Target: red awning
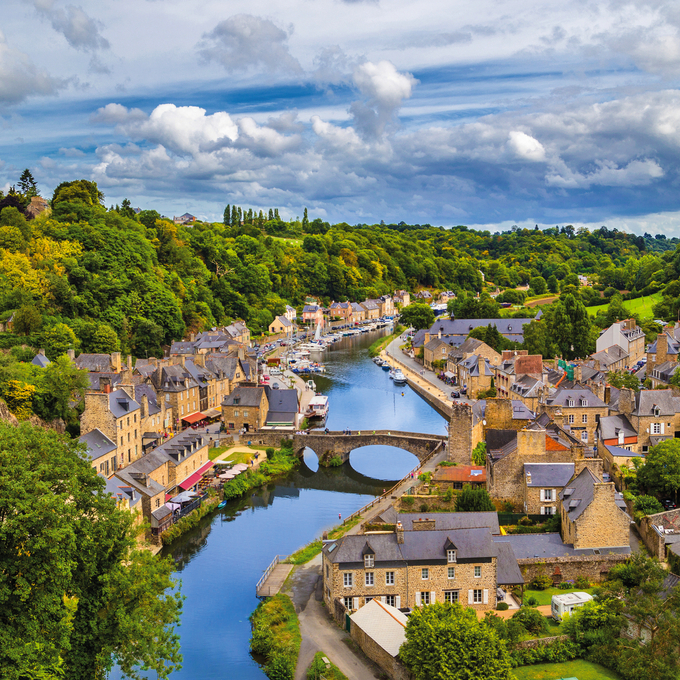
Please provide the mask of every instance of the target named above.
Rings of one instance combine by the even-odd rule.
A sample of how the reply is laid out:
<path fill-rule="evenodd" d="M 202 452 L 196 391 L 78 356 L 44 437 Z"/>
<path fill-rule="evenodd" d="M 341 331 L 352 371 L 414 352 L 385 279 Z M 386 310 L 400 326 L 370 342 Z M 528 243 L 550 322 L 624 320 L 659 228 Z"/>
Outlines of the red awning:
<path fill-rule="evenodd" d="M 182 418 L 181 420 L 187 423 L 192 424 L 205 418 L 205 416 L 201 411 L 194 413 Z"/>
<path fill-rule="evenodd" d="M 183 481 L 178 484 L 178 486 L 185 490 L 189 489 L 196 484 L 207 470 L 214 466 L 214 461 L 209 461 L 202 466 L 194 473 Z"/>

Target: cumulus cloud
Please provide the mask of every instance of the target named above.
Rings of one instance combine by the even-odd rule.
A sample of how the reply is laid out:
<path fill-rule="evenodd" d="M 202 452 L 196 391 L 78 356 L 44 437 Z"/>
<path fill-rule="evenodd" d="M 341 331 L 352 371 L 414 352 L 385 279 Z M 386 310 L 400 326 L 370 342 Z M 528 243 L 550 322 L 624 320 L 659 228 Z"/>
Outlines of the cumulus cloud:
<path fill-rule="evenodd" d="M 29 56 L 10 46 L 0 31 L 0 104 L 16 104 L 33 95 L 53 95 L 66 86 L 66 82 L 52 77 L 45 71 L 36 67 Z"/>
<path fill-rule="evenodd" d="M 76 49 L 91 52 L 109 48 L 109 43 L 100 33 L 101 23 L 88 15 L 80 6 L 68 5 L 64 8 L 55 7 L 54 0 L 34 0 L 34 4 L 39 13 L 50 22 L 54 30 L 62 34 L 70 45 Z"/>
<path fill-rule="evenodd" d="M 298 61 L 290 53 L 287 41 L 293 29 L 284 30 L 277 26 L 270 20 L 246 14 L 237 14 L 219 23 L 211 32 L 204 34 L 203 39 L 197 46 L 199 54 L 205 61 L 213 61 L 219 63 L 228 71 L 232 72 L 264 67 L 272 71 L 279 71 L 301 73 L 302 69 Z"/>
<path fill-rule="evenodd" d="M 545 150 L 542 144 L 532 136 L 520 131 L 510 131 L 508 144 L 511 149 L 519 158 L 524 160 L 540 162 L 545 160 Z"/>
<path fill-rule="evenodd" d="M 388 125 L 395 122 L 396 114 L 403 100 L 411 97 L 413 87 L 418 81 L 409 73 L 400 73 L 390 61 L 382 61 L 377 63 L 365 62 L 356 68 L 353 75 L 354 83 L 366 100 L 352 103 L 350 110 L 354 118 L 355 126 L 364 137 L 373 138 L 380 137 Z"/>
<path fill-rule="evenodd" d="M 592 172 L 583 174 L 572 171 L 560 163 L 561 167 L 553 170 L 546 177 L 546 183 L 551 186 L 566 188 L 588 188 L 595 185 L 617 187 L 645 186 L 664 176 L 664 171 L 658 163 L 650 158 L 642 161 L 635 160 L 620 168 L 612 161 L 596 161 L 597 169 Z"/>

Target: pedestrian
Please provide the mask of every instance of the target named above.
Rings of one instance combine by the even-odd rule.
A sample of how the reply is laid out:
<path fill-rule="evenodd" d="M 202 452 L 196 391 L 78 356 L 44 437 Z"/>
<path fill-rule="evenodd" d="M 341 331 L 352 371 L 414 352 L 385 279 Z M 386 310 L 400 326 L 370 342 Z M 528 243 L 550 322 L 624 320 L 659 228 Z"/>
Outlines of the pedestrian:
<path fill-rule="evenodd" d="M 338 516 L 341 521 L 342 518 L 341 513 L 340 512 Z"/>

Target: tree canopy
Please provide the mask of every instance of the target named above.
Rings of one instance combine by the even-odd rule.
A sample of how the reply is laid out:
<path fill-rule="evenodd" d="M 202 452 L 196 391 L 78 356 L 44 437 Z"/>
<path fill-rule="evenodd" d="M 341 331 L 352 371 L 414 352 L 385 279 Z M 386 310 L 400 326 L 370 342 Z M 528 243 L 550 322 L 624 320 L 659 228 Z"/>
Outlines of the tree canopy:
<path fill-rule="evenodd" d="M 104 491 L 104 482 L 84 458 L 82 446 L 66 437 L 24 423 L 16 428 L 0 421 L 0 575 L 0 675 L 8 680 L 31 677 L 56 677 L 62 673 L 72 680 L 103 680 L 115 662 L 129 678 L 139 678 L 142 667 L 156 671 L 161 679 L 180 666 L 179 639 L 174 631 L 182 604 L 171 577 L 172 562 L 137 548 L 132 512 L 119 507 L 114 499 Z"/>
<path fill-rule="evenodd" d="M 430 328 L 434 322 L 435 318 L 434 313 L 429 305 L 422 303 L 413 303 L 401 311 L 400 318 L 400 323 L 407 327 L 412 327 L 417 330 Z"/>

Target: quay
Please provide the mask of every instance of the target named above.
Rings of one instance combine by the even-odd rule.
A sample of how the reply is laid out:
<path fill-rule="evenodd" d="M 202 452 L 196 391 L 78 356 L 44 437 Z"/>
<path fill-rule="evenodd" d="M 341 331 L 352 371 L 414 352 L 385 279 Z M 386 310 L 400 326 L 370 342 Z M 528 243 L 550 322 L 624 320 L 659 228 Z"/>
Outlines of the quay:
<path fill-rule="evenodd" d="M 277 555 L 269 566 L 265 571 L 256 586 L 256 594 L 258 598 L 271 597 L 278 594 L 286 579 L 293 568 L 293 564 L 286 564 L 285 560 L 289 557 L 285 555 Z"/>

